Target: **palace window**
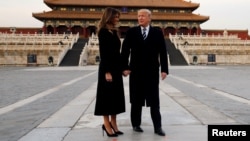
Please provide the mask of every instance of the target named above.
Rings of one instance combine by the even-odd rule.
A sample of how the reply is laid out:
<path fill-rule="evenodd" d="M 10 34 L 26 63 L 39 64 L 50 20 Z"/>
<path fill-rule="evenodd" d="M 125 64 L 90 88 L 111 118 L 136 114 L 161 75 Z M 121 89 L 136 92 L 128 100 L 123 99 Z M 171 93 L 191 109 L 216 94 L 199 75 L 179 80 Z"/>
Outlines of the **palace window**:
<path fill-rule="evenodd" d="M 160 11 L 158 9 L 154 9 L 153 12 L 156 13 Z"/>
<path fill-rule="evenodd" d="M 74 7 L 74 11 L 82 11 L 80 7 L 76 7 L 75 9 Z"/>
<path fill-rule="evenodd" d="M 81 11 L 89 11 L 89 9 L 85 8 L 81 8 Z"/>
<path fill-rule="evenodd" d="M 124 13 L 128 13 L 128 8 L 126 7 L 122 7 L 121 12 Z"/>
<path fill-rule="evenodd" d="M 61 7 L 60 10 L 62 11 L 66 11 L 68 9 L 64 7 Z"/>
<path fill-rule="evenodd" d="M 101 12 L 105 10 L 102 8 L 97 8 L 96 7 L 95 11 Z"/>
<path fill-rule="evenodd" d="M 180 10 L 180 13 L 185 13 L 185 10 Z"/>

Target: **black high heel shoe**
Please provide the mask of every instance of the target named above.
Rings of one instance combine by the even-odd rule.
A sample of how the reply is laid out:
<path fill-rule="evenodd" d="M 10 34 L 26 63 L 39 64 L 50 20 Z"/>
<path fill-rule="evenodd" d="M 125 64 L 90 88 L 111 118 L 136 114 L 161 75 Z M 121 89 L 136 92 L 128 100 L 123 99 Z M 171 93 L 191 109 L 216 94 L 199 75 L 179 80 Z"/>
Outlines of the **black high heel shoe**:
<path fill-rule="evenodd" d="M 120 131 L 115 131 L 115 130 L 110 122 L 111 129 L 112 128 L 115 133 L 115 134 L 119 135 L 123 135 L 124 133 Z"/>
<path fill-rule="evenodd" d="M 104 135 L 104 131 L 105 131 L 108 137 L 117 137 L 118 135 L 114 133 L 115 134 L 109 134 L 104 125 L 103 123 L 102 127 L 103 131 L 103 137 Z"/>

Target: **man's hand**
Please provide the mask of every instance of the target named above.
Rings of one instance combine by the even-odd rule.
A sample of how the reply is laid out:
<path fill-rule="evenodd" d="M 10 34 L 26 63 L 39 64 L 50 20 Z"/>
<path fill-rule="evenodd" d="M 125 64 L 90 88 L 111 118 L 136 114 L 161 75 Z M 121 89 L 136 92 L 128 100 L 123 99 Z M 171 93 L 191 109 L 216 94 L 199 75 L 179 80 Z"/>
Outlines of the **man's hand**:
<path fill-rule="evenodd" d="M 161 77 L 163 81 L 167 76 L 167 73 L 163 72 L 161 72 Z"/>

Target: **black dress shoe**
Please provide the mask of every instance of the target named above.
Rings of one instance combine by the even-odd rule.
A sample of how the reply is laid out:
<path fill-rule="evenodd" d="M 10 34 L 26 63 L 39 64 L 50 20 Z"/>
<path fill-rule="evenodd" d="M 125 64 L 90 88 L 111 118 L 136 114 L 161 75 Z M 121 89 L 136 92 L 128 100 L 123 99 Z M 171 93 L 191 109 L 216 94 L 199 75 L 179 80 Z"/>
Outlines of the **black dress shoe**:
<path fill-rule="evenodd" d="M 137 132 L 143 132 L 143 130 L 140 126 L 136 126 L 132 128 L 134 129 L 133 130 Z"/>
<path fill-rule="evenodd" d="M 119 135 L 123 135 L 124 133 L 118 130 L 119 131 L 115 131 L 114 127 L 112 125 L 110 121 L 110 125 L 112 129 L 115 133 L 115 134 Z"/>
<path fill-rule="evenodd" d="M 161 129 L 163 128 L 159 128 L 155 130 L 155 134 L 157 134 L 161 136 L 165 136 L 165 132 Z"/>

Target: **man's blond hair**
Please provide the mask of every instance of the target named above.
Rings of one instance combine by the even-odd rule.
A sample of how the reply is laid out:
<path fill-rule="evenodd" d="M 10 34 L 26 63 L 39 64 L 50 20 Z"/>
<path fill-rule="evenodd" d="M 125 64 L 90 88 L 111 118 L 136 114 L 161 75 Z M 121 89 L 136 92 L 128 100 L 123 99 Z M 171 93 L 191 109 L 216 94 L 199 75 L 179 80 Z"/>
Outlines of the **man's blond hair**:
<path fill-rule="evenodd" d="M 151 17 L 152 13 L 149 9 L 140 9 L 139 8 L 138 13 L 140 12 L 144 12 L 148 13 L 148 16 Z"/>

